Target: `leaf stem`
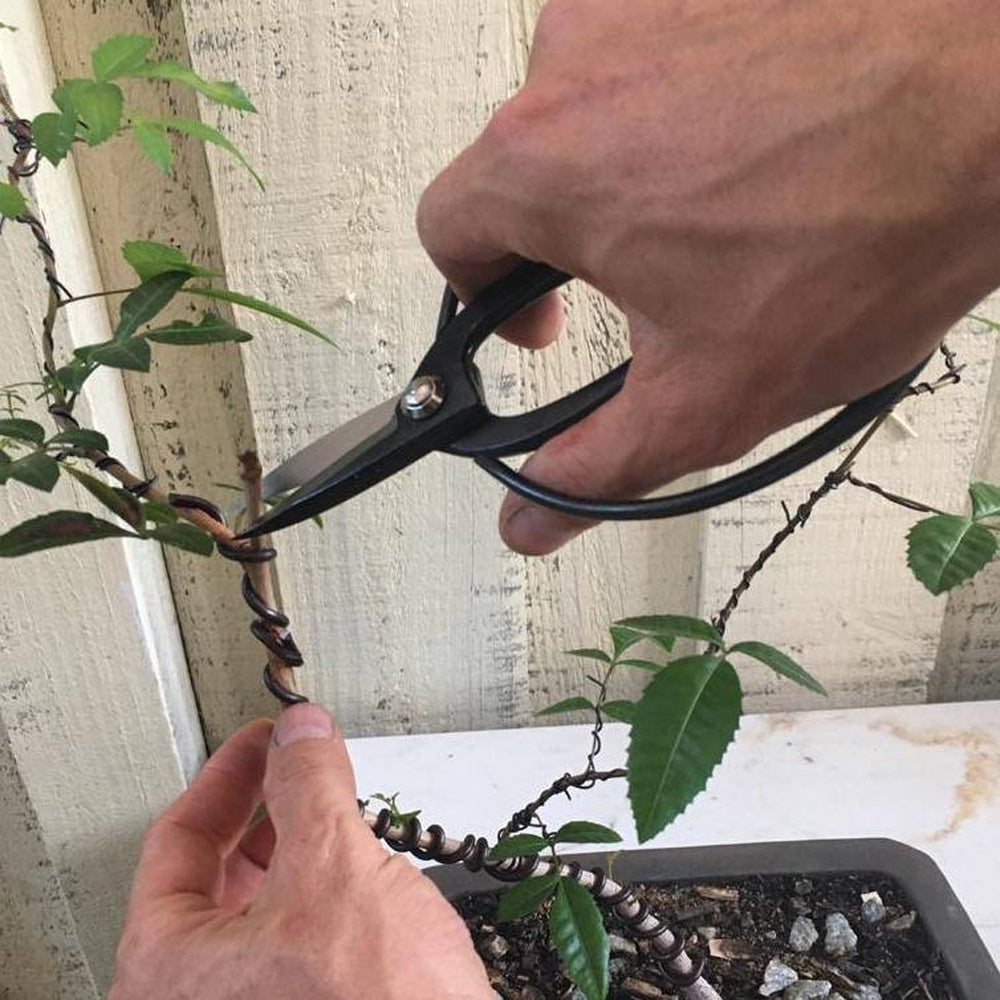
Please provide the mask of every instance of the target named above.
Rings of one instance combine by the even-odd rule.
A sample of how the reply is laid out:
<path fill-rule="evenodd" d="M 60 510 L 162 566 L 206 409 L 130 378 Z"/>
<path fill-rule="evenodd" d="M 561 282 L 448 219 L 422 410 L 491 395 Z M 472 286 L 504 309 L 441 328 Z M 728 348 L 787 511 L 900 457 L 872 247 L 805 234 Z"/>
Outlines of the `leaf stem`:
<path fill-rule="evenodd" d="M 108 297 L 118 295 L 126 295 L 134 291 L 137 286 L 129 288 L 88 293 L 80 296 L 72 296 L 61 299 L 57 307 L 60 308 L 83 301 L 98 298 Z"/>

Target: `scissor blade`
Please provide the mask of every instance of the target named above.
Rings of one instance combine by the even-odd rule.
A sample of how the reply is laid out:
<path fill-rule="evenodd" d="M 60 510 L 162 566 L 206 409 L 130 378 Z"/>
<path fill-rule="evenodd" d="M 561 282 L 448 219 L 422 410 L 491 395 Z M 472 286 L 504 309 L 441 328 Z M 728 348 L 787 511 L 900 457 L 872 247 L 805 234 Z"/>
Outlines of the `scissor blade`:
<path fill-rule="evenodd" d="M 380 437 L 391 433 L 395 426 L 394 416 L 399 402 L 399 397 L 394 397 L 363 413 L 306 446 L 267 474 L 262 481 L 262 495 L 265 500 L 293 489 L 297 489 L 361 446 L 369 445 Z"/>

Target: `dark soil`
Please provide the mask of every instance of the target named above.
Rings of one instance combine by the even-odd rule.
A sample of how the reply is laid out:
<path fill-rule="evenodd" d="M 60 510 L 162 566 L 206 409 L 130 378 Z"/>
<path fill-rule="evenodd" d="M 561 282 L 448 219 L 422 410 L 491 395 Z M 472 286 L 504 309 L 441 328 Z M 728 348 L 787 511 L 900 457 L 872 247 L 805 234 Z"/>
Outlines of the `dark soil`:
<path fill-rule="evenodd" d="M 903 891 L 886 876 L 856 874 L 803 878 L 788 876 L 753 877 L 731 882 L 649 885 L 641 889 L 652 910 L 672 927 L 687 934 L 690 946 L 711 953 L 705 975 L 726 1000 L 758 1000 L 765 967 L 775 957 L 797 971 L 801 980 L 826 980 L 832 984 L 832 995 L 852 1000 L 863 986 L 876 986 L 883 1000 L 957 1000 L 942 963 Z M 560 970 L 557 955 L 548 947 L 545 913 L 536 913 L 513 924 L 495 925 L 496 892 L 463 897 L 454 904 L 467 923 L 495 990 L 506 1000 L 552 1000 L 573 997 L 573 988 Z M 676 991 L 658 975 L 645 944 L 640 942 L 636 956 L 612 951 L 610 1000 L 657 999 L 675 996 Z M 844 913 L 858 937 L 857 950 L 845 957 L 828 957 L 824 949 L 826 915 L 835 912 Z M 797 915 L 812 918 L 820 936 L 807 954 L 796 954 L 788 945 L 789 932 Z M 887 911 L 884 919 L 873 925 L 861 917 L 861 892 L 878 891 Z M 625 936 L 624 926 L 611 916 L 605 919 L 609 933 Z"/>

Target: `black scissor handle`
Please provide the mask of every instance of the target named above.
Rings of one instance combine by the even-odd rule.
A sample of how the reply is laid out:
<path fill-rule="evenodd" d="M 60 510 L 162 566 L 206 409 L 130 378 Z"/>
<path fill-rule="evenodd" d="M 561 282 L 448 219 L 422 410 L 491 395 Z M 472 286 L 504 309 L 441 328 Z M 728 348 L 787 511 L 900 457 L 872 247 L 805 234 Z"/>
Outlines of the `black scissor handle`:
<path fill-rule="evenodd" d="M 672 495 L 641 500 L 621 501 L 580 498 L 549 489 L 524 477 L 500 461 L 498 457 L 531 451 L 584 417 L 618 392 L 625 380 L 628 362 L 559 400 L 523 414 L 504 417 L 491 415 L 441 450 L 474 458 L 479 466 L 511 490 L 536 503 L 573 516 L 606 520 L 637 520 L 663 518 L 692 513 L 739 499 L 794 473 L 829 453 L 898 401 L 929 360 L 925 361 L 885 386 L 849 404 L 815 430 L 782 451 L 748 469 L 702 487 Z M 471 359 L 486 337 L 527 305 L 569 280 L 569 276 L 542 264 L 527 262 L 484 292 L 458 315 L 469 324 L 461 324 L 466 341 L 464 360 L 473 377 L 479 379 Z M 438 331 L 439 338 L 451 335 L 458 301 L 449 287 L 443 299 Z"/>

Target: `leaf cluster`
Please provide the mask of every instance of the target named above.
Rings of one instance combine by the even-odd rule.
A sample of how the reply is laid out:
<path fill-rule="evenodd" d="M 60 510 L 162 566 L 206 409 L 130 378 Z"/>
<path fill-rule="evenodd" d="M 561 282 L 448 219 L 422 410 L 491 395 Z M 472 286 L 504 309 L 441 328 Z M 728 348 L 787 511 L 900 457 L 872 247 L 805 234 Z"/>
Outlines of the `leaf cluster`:
<path fill-rule="evenodd" d="M 218 130 L 198 120 L 179 116 L 148 116 L 126 107 L 121 81 L 135 79 L 165 81 L 189 87 L 212 102 L 243 112 L 254 112 L 255 108 L 245 93 L 235 82 L 206 80 L 191 68 L 170 60 L 152 60 L 148 58 L 155 42 L 150 36 L 131 34 L 111 37 L 92 52 L 92 77 L 67 79 L 54 90 L 51 97 L 58 111 L 41 113 L 32 120 L 32 132 L 39 154 L 56 166 L 66 157 L 75 141 L 97 146 L 120 134 L 130 131 L 144 154 L 162 173 L 169 174 L 172 162 L 172 134 L 184 135 L 219 146 L 237 159 L 262 188 L 264 183 L 241 152 Z"/>

